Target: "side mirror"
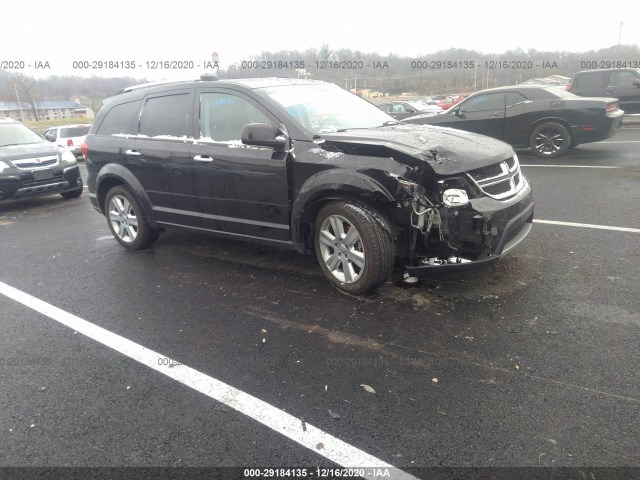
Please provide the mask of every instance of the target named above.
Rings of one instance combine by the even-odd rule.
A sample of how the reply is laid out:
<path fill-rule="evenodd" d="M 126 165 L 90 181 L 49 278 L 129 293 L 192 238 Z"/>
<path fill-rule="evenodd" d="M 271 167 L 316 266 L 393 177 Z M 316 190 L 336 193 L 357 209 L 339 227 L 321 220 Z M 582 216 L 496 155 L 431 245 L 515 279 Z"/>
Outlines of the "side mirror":
<path fill-rule="evenodd" d="M 287 143 L 287 138 L 285 134 L 273 125 L 268 123 L 253 123 L 244 125 L 241 135 L 242 144 L 249 145 L 271 147 L 278 149 L 284 148 Z"/>
<path fill-rule="evenodd" d="M 459 107 L 455 107 L 453 111 L 456 116 L 460 118 L 465 118 L 465 116 L 464 112 L 461 111 Z"/>
<path fill-rule="evenodd" d="M 55 141 L 54 137 L 50 133 L 46 133 L 44 136 L 44 138 L 50 142 L 54 142 Z"/>

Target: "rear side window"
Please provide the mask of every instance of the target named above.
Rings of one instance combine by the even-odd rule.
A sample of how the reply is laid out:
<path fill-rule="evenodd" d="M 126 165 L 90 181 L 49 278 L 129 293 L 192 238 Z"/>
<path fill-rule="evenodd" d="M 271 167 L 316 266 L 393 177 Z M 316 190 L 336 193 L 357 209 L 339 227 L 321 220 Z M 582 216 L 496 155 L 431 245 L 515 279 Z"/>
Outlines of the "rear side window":
<path fill-rule="evenodd" d="M 179 137 L 187 135 L 190 105 L 189 102 L 189 94 L 174 95 L 148 98 L 145 104 L 140 117 L 139 129 L 139 133 L 150 137 L 164 135 L 174 136 Z"/>
<path fill-rule="evenodd" d="M 117 105 L 112 108 L 107 113 L 96 132 L 96 135 L 104 135 L 125 134 L 130 133 L 130 129 L 134 116 L 138 110 L 139 102 L 137 101 Z"/>
<path fill-rule="evenodd" d="M 247 101 L 235 95 L 218 93 L 203 93 L 201 97 L 200 110 L 200 125 L 201 137 L 208 138 L 221 142 L 240 140 L 243 126 L 250 123 L 272 123 L 269 118 L 256 107 Z"/>
<path fill-rule="evenodd" d="M 527 100 L 524 96 L 519 93 L 515 92 L 507 92 L 506 95 L 506 106 L 509 107 L 523 102 Z"/>
<path fill-rule="evenodd" d="M 640 77 L 636 77 L 633 73 L 626 71 L 611 72 L 609 79 L 608 86 L 617 87 L 622 87 L 633 86 L 633 82 Z"/>
<path fill-rule="evenodd" d="M 69 127 L 60 129 L 60 136 L 64 138 L 75 137 L 85 136 L 89 132 L 90 126 L 86 126 L 84 127 Z"/>
<path fill-rule="evenodd" d="M 594 72 L 592 73 L 586 73 L 580 76 L 579 77 L 577 87 L 579 89 L 596 89 L 601 88 L 604 79 L 605 73 L 603 72 Z"/>

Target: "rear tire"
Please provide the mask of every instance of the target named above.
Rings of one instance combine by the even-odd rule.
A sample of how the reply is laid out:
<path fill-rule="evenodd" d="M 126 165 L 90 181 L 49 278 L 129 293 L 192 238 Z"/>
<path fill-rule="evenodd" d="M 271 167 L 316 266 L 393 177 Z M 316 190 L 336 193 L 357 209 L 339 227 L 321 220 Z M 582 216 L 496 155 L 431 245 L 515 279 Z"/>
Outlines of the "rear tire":
<path fill-rule="evenodd" d="M 158 232 L 152 229 L 148 223 L 141 207 L 135 196 L 128 188 L 123 185 L 119 185 L 110 189 L 107 194 L 105 200 L 105 214 L 109 228 L 114 237 L 127 249 L 136 250 L 145 249 L 151 246 L 158 238 Z"/>
<path fill-rule="evenodd" d="M 395 258 L 395 248 L 389 234 L 376 219 L 376 212 L 368 206 L 350 201 L 336 201 L 328 204 L 321 209 L 316 217 L 314 232 L 314 247 L 319 264 L 326 278 L 342 291 L 353 294 L 362 294 L 378 287 L 387 281 L 393 270 Z"/>
<path fill-rule="evenodd" d="M 554 158 L 566 153 L 572 142 L 568 129 L 562 124 L 555 122 L 547 122 L 535 127 L 530 136 L 530 147 L 535 156 L 542 158 Z"/>

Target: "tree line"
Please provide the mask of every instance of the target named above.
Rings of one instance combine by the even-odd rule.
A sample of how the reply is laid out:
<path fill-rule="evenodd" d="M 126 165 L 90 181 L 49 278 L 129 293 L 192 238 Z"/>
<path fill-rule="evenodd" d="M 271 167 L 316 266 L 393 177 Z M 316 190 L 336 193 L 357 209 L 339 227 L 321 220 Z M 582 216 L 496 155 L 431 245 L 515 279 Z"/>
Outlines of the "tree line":
<path fill-rule="evenodd" d="M 367 89 L 393 95 L 409 92 L 421 95 L 452 93 L 465 93 L 498 86 L 521 83 L 529 79 L 557 75 L 569 77 L 581 70 L 626 64 L 636 68 L 640 67 L 640 48 L 636 45 L 623 45 L 583 52 L 545 51 L 515 49 L 499 54 L 487 54 L 473 50 L 453 48 L 418 57 L 406 57 L 394 54 L 384 55 L 348 49 L 332 49 L 326 44 L 318 48 L 261 53 L 250 58 L 247 62 L 226 66 L 219 71 L 221 79 L 273 76 L 316 79 L 331 82 L 348 89 Z M 68 100 L 77 98 L 97 113 L 103 100 L 124 87 L 145 82 L 131 77 L 104 77 L 54 76 L 38 79 L 23 74 L 0 70 L 0 101 L 15 102 L 17 97 L 32 106 L 40 100 Z"/>

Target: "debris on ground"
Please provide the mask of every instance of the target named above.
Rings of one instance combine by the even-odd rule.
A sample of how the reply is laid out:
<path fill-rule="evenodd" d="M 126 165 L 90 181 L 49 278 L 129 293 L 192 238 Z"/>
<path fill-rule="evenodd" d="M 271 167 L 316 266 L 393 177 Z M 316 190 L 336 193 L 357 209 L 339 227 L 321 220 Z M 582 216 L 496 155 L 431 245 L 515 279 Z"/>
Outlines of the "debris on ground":
<path fill-rule="evenodd" d="M 375 394 L 376 392 L 371 386 L 364 384 L 359 385 L 365 390 L 370 393 L 374 393 Z"/>
<path fill-rule="evenodd" d="M 331 417 L 335 419 L 340 419 L 340 415 L 336 413 L 329 409 L 328 412 Z"/>

